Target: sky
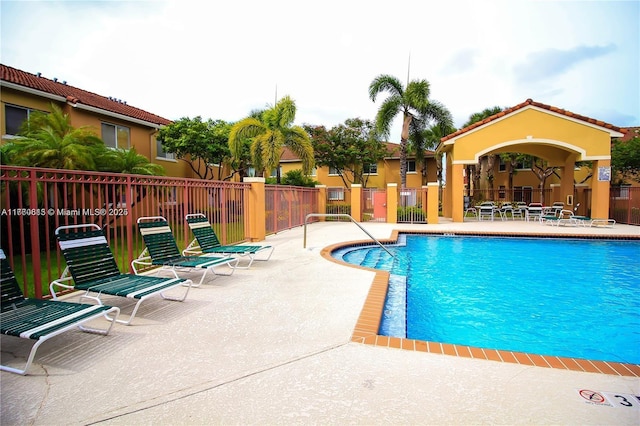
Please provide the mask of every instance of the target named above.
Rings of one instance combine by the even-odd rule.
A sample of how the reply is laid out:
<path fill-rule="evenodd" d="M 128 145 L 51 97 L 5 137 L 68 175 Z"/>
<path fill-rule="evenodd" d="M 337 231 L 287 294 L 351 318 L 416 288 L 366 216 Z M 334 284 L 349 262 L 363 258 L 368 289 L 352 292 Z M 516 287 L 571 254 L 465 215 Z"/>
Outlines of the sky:
<path fill-rule="evenodd" d="M 335 126 L 352 117 L 373 120 L 386 94 L 382 93 L 374 103 L 368 96 L 368 86 L 377 75 L 390 74 L 406 85 L 407 80 L 428 80 L 431 100 L 439 101 L 451 112 L 458 129 L 472 114 L 494 106 L 513 107 L 529 98 L 621 127 L 640 126 L 640 0 L 617 1 L 463 0 L 434 1 L 414 0 L 324 0 L 320 1 L 248 0 L 218 1 L 179 0 L 161 1 L 0 1 L 0 63 L 62 81 L 73 86 L 119 100 L 171 120 L 197 117 L 235 122 L 256 110 L 268 107 L 287 94 L 297 103 L 296 124 Z M 400 116 L 389 133 L 389 142 L 400 142 Z"/>

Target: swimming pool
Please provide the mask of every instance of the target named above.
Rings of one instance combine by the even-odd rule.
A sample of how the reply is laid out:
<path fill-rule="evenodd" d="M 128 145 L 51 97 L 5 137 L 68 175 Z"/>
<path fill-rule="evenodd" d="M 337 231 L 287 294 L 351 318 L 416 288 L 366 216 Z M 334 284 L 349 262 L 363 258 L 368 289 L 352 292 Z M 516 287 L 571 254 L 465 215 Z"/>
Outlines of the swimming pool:
<path fill-rule="evenodd" d="M 640 364 L 640 254 L 639 241 L 477 237 L 402 234 L 394 248 L 395 260 L 377 247 L 352 247 L 336 251 L 332 255 L 347 262 L 392 272 L 380 333 L 413 339 L 546 355 Z"/>

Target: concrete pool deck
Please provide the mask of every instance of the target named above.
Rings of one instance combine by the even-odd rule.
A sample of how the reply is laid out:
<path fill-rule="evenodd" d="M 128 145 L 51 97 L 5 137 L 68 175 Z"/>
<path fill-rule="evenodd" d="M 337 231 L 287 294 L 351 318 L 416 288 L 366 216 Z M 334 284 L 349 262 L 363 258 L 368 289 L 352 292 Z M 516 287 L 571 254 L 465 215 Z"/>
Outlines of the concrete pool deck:
<path fill-rule="evenodd" d="M 123 424 L 581 424 L 640 424 L 640 400 L 627 407 L 622 398 L 640 394 L 640 378 L 634 377 L 565 370 L 397 349 L 353 342 L 354 331 L 376 273 L 328 261 L 320 254 L 326 246 L 367 237 L 352 223 L 325 222 L 308 225 L 305 249 L 302 226 L 270 236 L 264 242 L 277 247 L 269 262 L 256 262 L 250 270 L 237 270 L 233 276 L 217 278 L 193 289 L 184 303 L 151 300 L 142 305 L 131 327 L 116 325 L 108 337 L 70 331 L 43 344 L 27 377 L 1 372 L 1 424 Z M 452 223 L 445 220 L 436 225 L 364 223 L 366 230 L 379 239 L 388 239 L 394 230 L 580 234 L 640 237 L 640 227 L 618 225 L 613 228 L 567 228 L 519 221 Z M 2 364 L 19 365 L 29 351 L 30 341 L 2 336 Z M 126 315 L 133 307 L 122 299 L 105 298 L 105 303 L 120 306 Z M 600 394 L 609 399 L 603 403 L 597 402 Z"/>

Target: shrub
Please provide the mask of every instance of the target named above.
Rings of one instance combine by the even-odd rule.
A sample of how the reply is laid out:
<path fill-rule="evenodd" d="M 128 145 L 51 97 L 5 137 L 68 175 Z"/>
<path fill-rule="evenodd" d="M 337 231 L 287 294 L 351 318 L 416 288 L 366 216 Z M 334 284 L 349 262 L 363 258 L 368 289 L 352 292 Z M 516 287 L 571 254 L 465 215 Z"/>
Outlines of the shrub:
<path fill-rule="evenodd" d="M 398 222 L 426 222 L 426 215 L 424 211 L 420 208 L 413 206 L 408 207 L 398 207 L 397 212 L 397 218 Z"/>

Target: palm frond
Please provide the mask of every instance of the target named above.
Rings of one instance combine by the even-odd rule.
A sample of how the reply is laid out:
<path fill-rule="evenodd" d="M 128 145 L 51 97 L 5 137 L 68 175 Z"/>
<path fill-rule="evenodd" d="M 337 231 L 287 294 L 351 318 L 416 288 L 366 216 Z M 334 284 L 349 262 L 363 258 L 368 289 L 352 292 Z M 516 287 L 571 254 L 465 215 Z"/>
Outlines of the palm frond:
<path fill-rule="evenodd" d="M 414 80 L 409 83 L 404 94 L 405 105 L 416 110 L 419 114 L 423 114 L 429 104 L 430 86 L 427 80 Z"/>
<path fill-rule="evenodd" d="M 253 117 L 247 117 L 232 126 L 229 137 L 229 147 L 234 158 L 240 158 L 242 151 L 243 143 L 245 139 L 249 139 L 267 131 L 267 129 L 263 123 L 257 118 Z"/>
<path fill-rule="evenodd" d="M 295 103 L 288 95 L 279 100 L 273 109 L 276 114 L 276 126 L 281 128 L 285 128 L 290 127 L 295 119 L 296 111 L 296 107 Z"/>
<path fill-rule="evenodd" d="M 289 129 L 288 128 L 285 134 L 285 145 L 301 159 L 304 173 L 309 174 L 315 165 L 314 152 L 313 146 L 306 131 L 302 127 L 294 126 Z"/>
<path fill-rule="evenodd" d="M 369 96 L 371 100 L 375 102 L 377 95 L 383 92 L 388 92 L 392 96 L 397 96 L 402 97 L 404 90 L 402 83 L 395 77 L 390 75 L 383 74 L 378 76 L 374 78 L 369 87 Z"/>
<path fill-rule="evenodd" d="M 391 95 L 381 105 L 376 116 L 376 133 L 384 138 L 388 138 L 393 121 L 399 112 L 402 111 L 403 101 L 400 96 Z"/>

